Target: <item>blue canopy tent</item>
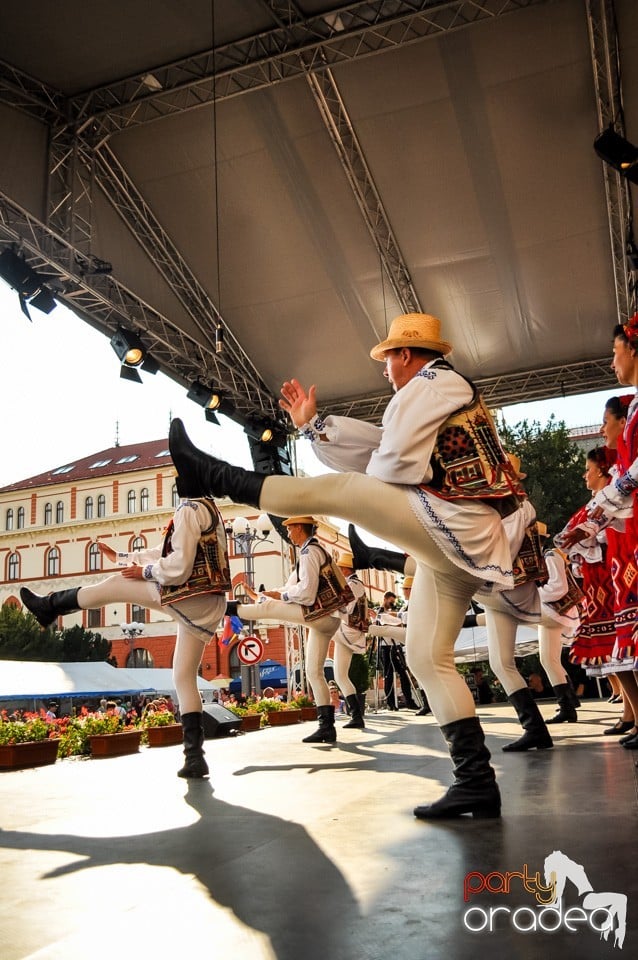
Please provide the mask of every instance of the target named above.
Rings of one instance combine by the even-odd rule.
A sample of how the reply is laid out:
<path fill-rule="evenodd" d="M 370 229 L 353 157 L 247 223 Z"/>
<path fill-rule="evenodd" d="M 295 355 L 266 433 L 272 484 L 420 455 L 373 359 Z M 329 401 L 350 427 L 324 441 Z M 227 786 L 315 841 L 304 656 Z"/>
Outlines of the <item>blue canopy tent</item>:
<path fill-rule="evenodd" d="M 262 690 L 269 686 L 275 689 L 287 689 L 287 674 L 285 666 L 273 660 L 265 660 L 259 664 L 259 669 L 260 683 Z M 231 681 L 229 685 L 229 692 L 234 694 L 241 693 L 241 680 L 237 678 Z"/>

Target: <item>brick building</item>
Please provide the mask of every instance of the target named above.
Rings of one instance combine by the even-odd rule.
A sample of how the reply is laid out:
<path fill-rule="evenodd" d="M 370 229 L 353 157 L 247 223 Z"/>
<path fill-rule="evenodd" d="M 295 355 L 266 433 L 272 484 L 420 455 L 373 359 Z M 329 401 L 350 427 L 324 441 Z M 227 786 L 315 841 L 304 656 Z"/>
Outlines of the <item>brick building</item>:
<path fill-rule="evenodd" d="M 106 542 L 116 550 L 140 549 L 158 543 L 178 501 L 174 471 L 166 439 L 106 449 L 0 489 L 0 605 L 11 603 L 21 606 L 19 591 L 23 584 L 39 594 L 94 583 L 113 569 L 104 563 L 96 541 Z M 128 604 L 113 604 L 99 609 L 80 611 L 65 618 L 64 626 L 79 624 L 104 636 L 112 643 L 112 653 L 120 667 L 171 667 L 175 642 L 175 621 L 162 613 Z M 292 549 L 271 529 L 266 538 L 260 537 L 253 544 L 254 583 L 275 587 L 286 581 L 294 561 Z M 300 640 L 296 631 L 283 625 L 263 624 L 255 630 L 266 643 L 266 657 L 292 668 Z M 205 647 L 201 672 L 206 680 L 222 675 L 236 678 L 241 672 L 235 643 L 223 647 L 216 633 Z M 373 602 L 379 602 L 385 590 L 395 588 L 395 575 L 375 570 L 360 573 Z M 223 498 L 217 502 L 228 530 L 239 516 L 254 528 L 258 519 L 256 511 Z M 321 522 L 317 536 L 334 556 L 341 549 L 348 549 L 347 539 L 329 522 Z M 235 549 L 233 538 L 228 537 L 234 593 L 239 593 L 246 574 L 246 557 Z M 142 633 L 134 637 L 122 627 L 135 623 L 142 625 Z"/>

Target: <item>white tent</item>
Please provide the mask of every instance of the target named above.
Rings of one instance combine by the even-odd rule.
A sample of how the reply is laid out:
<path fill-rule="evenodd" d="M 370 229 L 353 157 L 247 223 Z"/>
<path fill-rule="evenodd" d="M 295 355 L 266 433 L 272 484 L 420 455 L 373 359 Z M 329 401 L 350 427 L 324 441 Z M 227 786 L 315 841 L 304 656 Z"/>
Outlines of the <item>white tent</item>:
<path fill-rule="evenodd" d="M 90 697 L 112 695 L 132 695 L 152 691 L 145 678 L 139 675 L 144 671 L 118 669 L 105 662 L 50 662 L 5 660 L 0 662 L 0 700 L 37 699 L 58 699 L 72 697 Z"/>
<path fill-rule="evenodd" d="M 145 690 L 158 695 L 162 694 L 169 695 L 176 701 L 177 697 L 173 679 L 173 671 L 169 668 L 136 668 L 125 672 L 127 672 L 142 683 Z M 203 703 L 213 702 L 213 691 L 218 688 L 218 684 L 206 680 L 198 675 L 197 684 Z"/>
<path fill-rule="evenodd" d="M 485 626 L 461 629 L 454 648 L 455 661 L 459 663 L 484 661 L 488 659 L 487 631 Z M 516 640 L 515 655 L 521 657 L 538 651 L 538 635 L 536 626 L 518 626 Z M 369 635 L 401 643 L 405 643 L 405 628 L 401 626 L 372 624 L 369 629 Z"/>

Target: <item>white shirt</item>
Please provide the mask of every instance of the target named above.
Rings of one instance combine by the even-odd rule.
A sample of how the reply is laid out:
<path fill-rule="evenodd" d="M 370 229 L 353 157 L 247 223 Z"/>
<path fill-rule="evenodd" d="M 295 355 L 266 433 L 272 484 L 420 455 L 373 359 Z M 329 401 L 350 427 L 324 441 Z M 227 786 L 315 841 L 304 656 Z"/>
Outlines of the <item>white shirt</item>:
<path fill-rule="evenodd" d="M 319 571 L 326 558 L 325 552 L 316 541 L 309 537 L 302 546 L 297 567 L 291 574 L 286 583 L 279 591 L 284 602 L 292 602 L 308 606 L 313 604 L 317 596 L 319 584 Z"/>

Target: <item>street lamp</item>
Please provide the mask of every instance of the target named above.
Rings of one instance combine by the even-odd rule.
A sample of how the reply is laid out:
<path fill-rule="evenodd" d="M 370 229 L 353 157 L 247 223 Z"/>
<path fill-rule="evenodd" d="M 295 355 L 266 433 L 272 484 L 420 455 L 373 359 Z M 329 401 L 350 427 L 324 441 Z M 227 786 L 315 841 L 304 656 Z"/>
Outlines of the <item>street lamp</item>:
<path fill-rule="evenodd" d="M 120 628 L 125 635 L 126 641 L 129 644 L 133 647 L 136 638 L 143 633 L 146 624 L 135 621 L 131 621 L 133 622 L 120 624 Z"/>
<path fill-rule="evenodd" d="M 227 537 L 234 547 L 235 551 L 243 556 L 245 583 L 254 590 L 254 564 L 255 548 L 264 543 L 271 543 L 268 536 L 272 528 L 272 523 L 267 514 L 261 514 L 252 526 L 246 518 L 239 516 L 228 523 L 225 529 Z M 259 669 L 257 665 L 242 668 L 242 693 L 249 694 L 253 688 L 258 694 L 261 690 Z M 249 622 L 249 632 L 253 633 L 253 622 Z"/>
<path fill-rule="evenodd" d="M 237 516 L 226 528 L 226 535 L 232 541 L 235 551 L 243 556 L 245 577 L 247 585 L 254 590 L 254 561 L 255 547 L 261 543 L 272 543 L 268 538 L 273 525 L 267 514 L 261 514 L 252 527 L 245 517 Z"/>

